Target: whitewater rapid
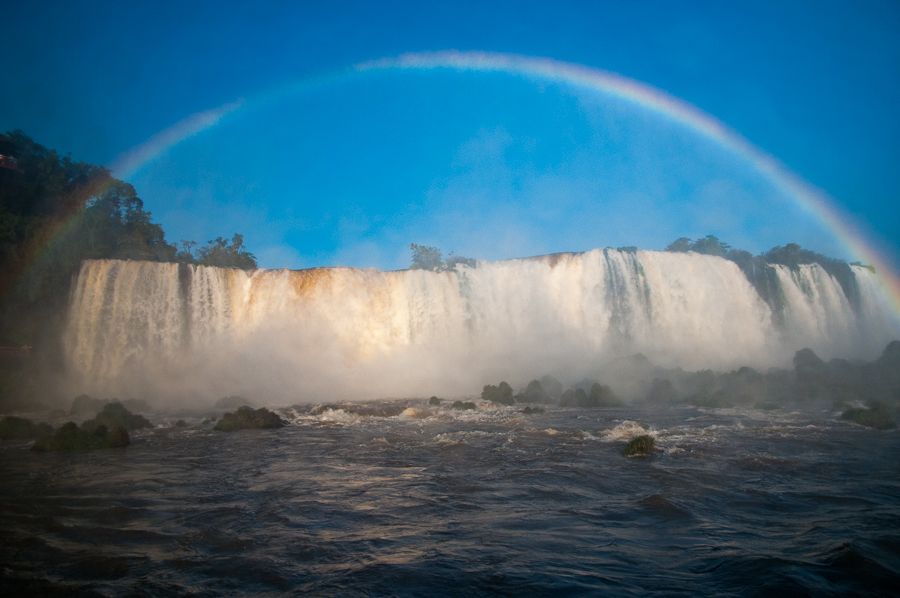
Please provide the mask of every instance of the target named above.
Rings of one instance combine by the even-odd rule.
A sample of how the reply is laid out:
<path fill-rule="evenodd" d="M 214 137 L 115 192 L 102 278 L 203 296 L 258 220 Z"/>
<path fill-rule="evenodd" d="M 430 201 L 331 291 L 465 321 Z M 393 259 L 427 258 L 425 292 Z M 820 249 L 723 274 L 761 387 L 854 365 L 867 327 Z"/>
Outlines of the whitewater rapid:
<path fill-rule="evenodd" d="M 515 386 L 549 373 L 565 380 L 614 376 L 609 368 L 615 358 L 641 352 L 658 366 L 724 370 L 743 365 L 788 367 L 795 351 L 808 346 L 822 357 L 873 359 L 891 339 L 900 337 L 900 329 L 876 274 L 863 267 L 852 266 L 856 300 L 850 301 L 838 281 L 816 264 L 791 269 L 774 265 L 779 304 L 767 305 L 735 263 L 716 257 L 690 253 L 602 250 L 491 262 L 444 272 L 332 268 L 251 271 L 165 263 L 107 260 L 85 261 L 75 283 L 66 338 L 67 369 L 74 389 L 102 396 L 219 396 L 244 393 L 269 400 L 311 401 L 350 395 L 355 398 L 477 393 L 483 384 L 508 380 Z"/>

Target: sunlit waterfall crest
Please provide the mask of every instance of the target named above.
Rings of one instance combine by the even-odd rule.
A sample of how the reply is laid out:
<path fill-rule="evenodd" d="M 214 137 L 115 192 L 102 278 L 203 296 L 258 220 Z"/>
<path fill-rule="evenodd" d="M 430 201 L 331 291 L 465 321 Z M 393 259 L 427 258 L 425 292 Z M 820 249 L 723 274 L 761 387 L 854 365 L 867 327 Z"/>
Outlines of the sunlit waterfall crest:
<path fill-rule="evenodd" d="M 344 268 L 246 271 L 174 264 L 109 260 L 85 261 L 75 285 L 66 342 L 68 368 L 77 390 L 100 394 L 209 397 L 242 392 L 268 400 L 322 400 L 339 396 L 370 397 L 441 393 L 466 395 L 502 378 L 519 385 L 549 372 L 561 378 L 603 377 L 614 358 L 641 352 L 656 364 L 689 369 L 788 366 L 795 350 L 809 346 L 825 358 L 874 358 L 899 331 L 874 274 L 865 268 L 852 266 L 858 300 L 851 303 L 840 284 L 817 264 L 793 269 L 773 265 L 779 289 L 778 306 L 768 305 L 736 265 L 724 259 L 692 253 L 641 251 L 633 253 L 607 249 L 457 267 L 457 271 L 385 271 Z"/>

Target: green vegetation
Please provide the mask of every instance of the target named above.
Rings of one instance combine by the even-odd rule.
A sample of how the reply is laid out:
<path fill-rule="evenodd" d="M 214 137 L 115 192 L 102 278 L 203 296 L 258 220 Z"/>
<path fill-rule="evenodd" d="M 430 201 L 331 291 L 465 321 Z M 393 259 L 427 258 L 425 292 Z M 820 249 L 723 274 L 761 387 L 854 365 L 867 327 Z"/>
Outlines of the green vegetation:
<path fill-rule="evenodd" d="M 227 240 L 220 237 L 210 241 L 208 245 L 198 250 L 198 255 L 194 258 L 191 251 L 194 243 L 182 241 L 182 250 L 178 254 L 180 261 L 207 266 L 226 267 L 244 269 L 254 269 L 258 268 L 255 256 L 243 246 L 243 236 L 237 233 L 233 236 L 230 246 Z"/>
<path fill-rule="evenodd" d="M 498 385 L 485 385 L 481 396 L 483 400 L 510 406 L 515 403 L 512 387 L 507 382 L 503 381 Z"/>
<path fill-rule="evenodd" d="M 612 407 L 622 406 L 624 404 L 609 386 L 593 383 L 588 394 L 583 388 L 577 387 L 570 389 L 563 393 L 559 402 L 560 406 L 567 407 L 589 408 Z"/>
<path fill-rule="evenodd" d="M 0 154 L 16 157 L 18 169 L 0 168 L 0 346 L 33 348 L 28 359 L 0 362 L 0 404 L 19 405 L 34 401 L 45 374 L 62 371 L 61 335 L 71 283 L 84 259 L 106 259 L 176 261 L 228 267 L 256 268 L 255 257 L 243 247 L 243 238 L 236 234 L 230 245 L 219 237 L 193 254 L 194 242 L 182 242 L 182 250 L 167 242 L 162 227 L 153 220 L 133 186 L 112 176 L 106 167 L 75 161 L 39 144 L 20 131 L 0 135 Z"/>
<path fill-rule="evenodd" d="M 214 430 L 229 432 L 244 429 L 279 428 L 286 424 L 278 415 L 265 408 L 260 408 L 256 410 L 246 406 L 242 406 L 235 413 L 225 413 L 215 426 Z"/>
<path fill-rule="evenodd" d="M 552 399 L 539 380 L 532 380 L 527 386 L 524 392 L 514 397 L 517 403 L 533 403 L 544 404 L 552 402 Z"/>
<path fill-rule="evenodd" d="M 6 416 L 0 422 L 0 440 L 8 440 L 31 439 L 52 434 L 53 430 L 52 426 L 45 423 L 35 424 L 29 419 L 12 416 Z"/>
<path fill-rule="evenodd" d="M 451 409 L 460 410 L 475 410 L 478 408 L 474 402 L 465 402 L 457 400 L 451 405 Z"/>
<path fill-rule="evenodd" d="M 428 404 L 434 406 L 439 406 L 441 403 L 441 398 L 440 400 L 437 396 L 433 396 L 429 398 Z"/>
<path fill-rule="evenodd" d="M 624 405 L 623 401 L 613 392 L 609 386 L 594 383 L 588 396 L 589 407 L 618 407 Z"/>
<path fill-rule="evenodd" d="M 101 411 L 96 415 L 94 419 L 86 421 L 81 426 L 88 430 L 92 430 L 101 426 L 112 429 L 118 426 L 128 430 L 132 430 L 146 428 L 153 428 L 151 422 L 141 415 L 132 413 L 126 409 L 122 403 L 116 402 L 105 404 Z"/>
<path fill-rule="evenodd" d="M 421 269 L 435 271 L 439 272 L 444 271 L 455 270 L 456 266 L 460 264 L 474 268 L 478 265 L 474 259 L 455 255 L 451 252 L 445 261 L 442 258 L 442 253 L 438 248 L 414 244 L 411 244 L 410 248 L 412 252 L 412 261 L 410 269 Z"/>
<path fill-rule="evenodd" d="M 525 414 L 544 414 L 545 410 L 540 407 L 536 407 L 526 406 L 522 413 Z"/>
<path fill-rule="evenodd" d="M 38 452 L 48 452 L 82 450 L 92 450 L 108 448 L 118 448 L 130 446 L 130 439 L 126 430 L 121 426 L 116 425 L 109 429 L 104 425 L 99 425 L 91 429 L 80 428 L 73 422 L 68 422 L 62 426 L 58 432 L 51 436 L 45 436 L 37 439 L 31 450 Z"/>
<path fill-rule="evenodd" d="M 187 423 L 182 419 L 176 420 L 175 427 L 186 427 L 187 425 Z"/>
<path fill-rule="evenodd" d="M 871 408 L 847 409 L 841 414 L 841 419 L 852 421 L 861 425 L 881 430 L 892 429 L 897 425 L 884 405 L 877 404 Z"/>
<path fill-rule="evenodd" d="M 646 435 L 642 435 L 634 438 L 628 443 L 623 453 L 624 456 L 648 455 L 655 450 L 655 441 L 653 437 Z"/>
<path fill-rule="evenodd" d="M 719 256 L 737 264 L 757 290 L 762 298 L 777 310 L 782 309 L 782 299 L 774 272 L 768 265 L 779 264 L 795 270 L 803 265 L 816 263 L 838 281 L 848 299 L 854 307 L 858 307 L 859 295 L 850 265 L 844 261 L 831 258 L 803 248 L 795 243 L 789 243 L 784 246 L 777 246 L 756 257 L 744 250 L 734 249 L 728 244 L 720 241 L 714 235 L 708 235 L 705 238 L 694 240 L 685 237 L 679 238 L 666 247 L 666 251 L 679 252 L 691 251 L 702 254 Z M 857 262 L 851 265 L 866 267 L 874 272 L 874 268 Z"/>

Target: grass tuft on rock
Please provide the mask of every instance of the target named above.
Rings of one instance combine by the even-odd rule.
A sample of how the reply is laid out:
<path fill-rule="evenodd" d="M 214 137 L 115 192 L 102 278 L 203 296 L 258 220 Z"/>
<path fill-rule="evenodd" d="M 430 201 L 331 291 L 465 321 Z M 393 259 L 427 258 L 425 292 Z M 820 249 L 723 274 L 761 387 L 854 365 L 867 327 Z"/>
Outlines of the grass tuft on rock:
<path fill-rule="evenodd" d="M 272 412 L 265 408 L 254 409 L 246 406 L 242 406 L 233 413 L 225 413 L 214 427 L 214 430 L 229 432 L 244 429 L 266 429 L 283 427 L 285 423 L 276 413 Z"/>
<path fill-rule="evenodd" d="M 647 455 L 651 453 L 655 450 L 655 441 L 653 437 L 646 435 L 642 435 L 636 437 L 629 442 L 623 453 L 624 456 Z"/>

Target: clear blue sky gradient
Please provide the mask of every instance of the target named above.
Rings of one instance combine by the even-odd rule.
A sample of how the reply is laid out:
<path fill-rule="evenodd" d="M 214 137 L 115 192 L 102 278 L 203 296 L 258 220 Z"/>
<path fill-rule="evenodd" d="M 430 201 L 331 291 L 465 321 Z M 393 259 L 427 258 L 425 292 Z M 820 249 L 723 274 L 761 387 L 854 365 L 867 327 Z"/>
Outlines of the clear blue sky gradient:
<path fill-rule="evenodd" d="M 342 71 L 357 63 L 414 51 L 478 50 L 548 57 L 611 71 L 661 89 L 714 116 L 831 197 L 897 269 L 900 259 L 900 5 L 895 2 L 569 2 L 357 2 L 302 3 L 36 2 L 6 3 L 0 25 L 5 57 L 0 85 L 0 130 L 21 129 L 39 142 L 80 160 L 109 165 L 125 152 L 187 116 L 246 97 L 251 102 L 216 125 L 169 150 L 129 178 L 169 238 L 201 241 L 241 232 L 263 267 L 302 267 L 325 265 L 397 268 L 408 266 L 410 241 L 486 260 L 625 244 L 659 250 L 676 237 L 712 235 L 755 253 L 791 241 L 837 257 L 847 257 L 835 239 L 739 160 L 694 133 L 620 100 L 504 74 L 460 73 L 447 70 L 367 73 L 260 104 L 251 99 L 303 80 Z"/>

